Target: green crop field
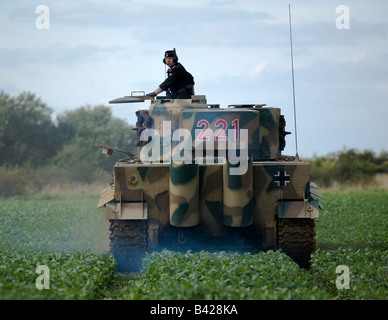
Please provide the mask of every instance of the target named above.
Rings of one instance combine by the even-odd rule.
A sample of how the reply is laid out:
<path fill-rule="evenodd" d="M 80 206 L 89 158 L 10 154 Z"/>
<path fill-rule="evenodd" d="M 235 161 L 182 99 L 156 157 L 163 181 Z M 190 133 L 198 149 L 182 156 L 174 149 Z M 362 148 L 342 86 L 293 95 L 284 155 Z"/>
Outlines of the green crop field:
<path fill-rule="evenodd" d="M 144 299 L 230 299 L 235 300 L 248 299 L 311 299 L 388 300 L 388 194 L 387 190 L 348 191 L 325 191 L 324 210 L 316 224 L 317 251 L 312 255 L 312 266 L 308 271 L 300 268 L 282 252 L 262 252 L 258 254 L 227 252 L 210 253 L 206 251 L 179 253 L 165 250 L 148 254 L 144 260 L 141 272 L 128 274 L 115 272 L 115 259 L 108 253 L 109 245 L 108 223 L 103 209 L 96 209 L 98 196 L 85 195 L 69 196 L 46 196 L 27 198 L 0 199 L 0 299 Z M 44 274 L 38 266 L 47 266 L 50 277 L 43 279 Z M 48 287 L 39 289 L 43 283 Z"/>

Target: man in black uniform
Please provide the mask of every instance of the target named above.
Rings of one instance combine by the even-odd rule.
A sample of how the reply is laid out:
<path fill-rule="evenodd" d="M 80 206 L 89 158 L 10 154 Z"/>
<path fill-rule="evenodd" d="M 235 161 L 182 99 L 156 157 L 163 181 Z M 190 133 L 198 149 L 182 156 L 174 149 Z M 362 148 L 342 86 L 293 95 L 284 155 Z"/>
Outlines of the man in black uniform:
<path fill-rule="evenodd" d="M 194 92 L 194 79 L 192 75 L 178 62 L 178 58 L 176 54 L 175 47 L 174 50 L 170 50 L 166 51 L 163 61 L 169 68 L 167 72 L 168 76 L 164 82 L 154 91 L 146 95 L 153 97 L 162 92 L 165 91 L 168 98 L 177 99 L 190 99 Z"/>

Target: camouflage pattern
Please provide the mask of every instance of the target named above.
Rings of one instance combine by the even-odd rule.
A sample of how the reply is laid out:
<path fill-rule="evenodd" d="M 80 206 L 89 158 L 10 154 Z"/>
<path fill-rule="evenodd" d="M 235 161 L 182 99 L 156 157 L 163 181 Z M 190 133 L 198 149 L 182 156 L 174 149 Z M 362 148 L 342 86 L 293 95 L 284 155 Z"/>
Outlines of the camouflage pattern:
<path fill-rule="evenodd" d="M 254 192 L 255 206 L 254 225 L 260 226 L 260 231 L 266 235 L 263 241 L 263 248 L 268 249 L 276 247 L 276 217 L 278 213 L 278 204 L 282 201 L 304 201 L 306 185 L 308 185 L 310 176 L 308 163 L 297 161 L 286 161 L 272 161 L 255 163 L 253 176 L 254 184 Z"/>
<path fill-rule="evenodd" d="M 230 172 L 229 167 L 234 165 L 228 161 L 223 166 L 223 223 L 228 226 L 235 227 L 243 227 L 251 225 L 253 221 L 253 188 L 252 165 L 251 159 L 248 163 L 248 170 L 242 175 L 231 175 Z"/>
<path fill-rule="evenodd" d="M 238 125 L 238 129 L 248 129 L 248 139 L 249 155 L 253 157 L 253 160 L 264 160 L 277 159 L 281 157 L 281 152 L 284 148 L 285 144 L 284 136 L 288 133 L 284 131 L 284 120 L 280 115 L 280 108 L 264 108 L 260 107 L 242 108 L 220 108 L 216 105 L 207 105 L 205 96 L 193 96 L 193 99 L 158 100 L 153 100 L 149 110 L 140 110 L 136 112 L 138 119 L 136 126 L 138 137 L 137 146 L 143 147 L 149 141 L 141 141 L 141 133 L 147 128 L 151 128 L 157 131 L 160 138 L 160 156 L 159 160 L 166 162 L 172 149 L 171 140 L 171 133 L 179 129 L 187 129 L 191 134 L 192 141 L 193 159 L 195 156 L 194 150 L 200 148 L 204 141 L 198 140 L 198 134 L 205 131 L 204 138 L 208 136 L 212 137 L 211 141 L 215 140 L 213 148 L 215 152 L 225 149 L 221 140 L 213 139 L 218 135 L 221 139 L 228 136 L 228 130 L 236 130 Z M 240 141 L 237 139 L 237 149 L 240 149 Z M 205 130 L 205 122 L 209 125 Z M 168 121 L 170 125 L 166 127 Z M 206 146 L 202 146 L 203 151 Z"/>
<path fill-rule="evenodd" d="M 172 226 L 181 227 L 191 227 L 199 224 L 199 170 L 198 165 L 194 163 L 192 164 L 177 164 L 172 160 L 170 167 L 169 191 L 170 197 L 170 222 Z"/>
<path fill-rule="evenodd" d="M 203 111 L 199 110 L 184 110 L 181 114 L 180 123 L 181 127 L 191 130 L 193 139 L 193 148 L 199 142 L 195 139 L 198 135 L 194 131 L 198 128 L 196 124 L 204 118 L 209 124 L 209 129 L 211 129 L 214 135 L 220 134 L 221 125 L 215 125 L 220 118 L 228 124 L 227 130 L 235 130 L 234 121 L 238 119 L 239 129 L 248 129 L 248 140 L 249 156 L 253 156 L 253 160 L 275 159 L 280 157 L 279 140 L 279 128 L 278 121 L 274 120 L 279 118 L 280 110 L 275 108 L 261 109 L 219 109 L 215 108 Z M 219 145 L 215 143 L 214 149 L 219 151 Z M 237 149 L 240 149 L 240 141 L 237 141 Z"/>
<path fill-rule="evenodd" d="M 227 164 L 196 165 L 156 164 L 145 165 L 121 162 L 117 163 L 114 168 L 114 202 L 143 202 L 147 204 L 149 220 L 157 224 L 156 233 L 170 232 L 170 226 L 185 227 L 198 225 L 202 234 L 210 234 L 214 236 L 220 236 L 228 234 L 226 227 L 242 227 L 252 225 L 252 231 L 258 236 L 263 237 L 263 247 L 267 249 L 276 247 L 275 235 L 276 231 L 275 218 L 279 213 L 279 202 L 307 202 L 306 193 L 309 183 L 309 164 L 301 161 L 291 161 L 283 159 L 278 161 L 266 161 L 254 162 L 250 161 L 247 173 L 242 176 L 228 176 Z M 179 170 L 185 170 L 185 179 L 180 179 Z M 316 202 L 310 202 L 315 209 L 315 214 L 318 209 Z M 178 211 L 179 206 L 184 209 Z"/>
<path fill-rule="evenodd" d="M 262 249 L 277 249 L 277 218 L 313 219 L 318 217 L 320 205 L 314 196 L 318 192 L 311 189 L 309 164 L 294 157 L 282 156 L 281 152 L 284 147 L 285 123 L 279 108 L 265 108 L 261 106 L 222 108 L 216 105 L 208 105 L 204 96 L 193 96 L 192 99 L 169 100 L 165 99 L 152 99 L 150 110 L 140 110 L 136 112 L 138 119 L 136 126 L 138 137 L 137 145 L 142 151 L 150 141 L 146 140 L 142 141 L 141 134 L 147 129 L 156 130 L 160 137 L 160 157 L 155 161 L 147 164 L 131 159 L 115 163 L 113 174 L 113 189 L 103 193 L 99 205 L 112 201 L 116 203 L 137 203 L 138 215 L 146 206 L 148 239 L 147 250 L 166 245 L 183 230 L 195 230 L 195 237 L 228 237 L 239 229 L 255 243 L 259 243 Z M 232 135 L 237 129 L 248 129 L 248 154 L 249 158 L 247 170 L 241 175 L 231 175 L 229 169 L 234 166 L 225 155 L 226 141 L 214 139 L 218 136 L 234 137 L 237 149 L 243 148 L 238 135 Z M 185 129 L 190 135 L 191 155 L 193 160 L 182 163 L 170 161 L 180 141 L 172 138 L 177 129 Z M 212 130 L 213 149 L 206 161 L 199 160 L 207 154 L 200 154 L 196 151 L 205 149 L 207 141 L 198 139 L 207 137 L 206 128 Z M 113 213 L 107 211 L 107 218 L 112 221 Z M 125 219 L 139 219 L 126 213 Z M 228 136 L 225 130 L 231 130 L 232 136 Z"/>

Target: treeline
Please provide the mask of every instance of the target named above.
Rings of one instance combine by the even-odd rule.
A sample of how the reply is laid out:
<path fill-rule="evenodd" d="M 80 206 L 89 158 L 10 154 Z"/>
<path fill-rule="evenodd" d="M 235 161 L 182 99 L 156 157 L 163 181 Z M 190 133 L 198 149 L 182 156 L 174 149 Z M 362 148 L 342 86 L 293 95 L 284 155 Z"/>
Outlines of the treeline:
<path fill-rule="evenodd" d="M 125 154 L 115 153 L 110 157 L 101 154 L 101 149 L 94 144 L 102 142 L 124 150 L 135 152 L 134 148 L 136 139 L 136 135 L 131 126 L 127 124 L 125 120 L 113 117 L 110 107 L 102 105 L 92 106 L 82 106 L 74 110 L 65 112 L 52 119 L 53 110 L 33 93 L 24 92 L 16 96 L 12 96 L 0 90 L 0 196 L 7 196 L 18 195 L 39 190 L 46 185 L 58 185 L 78 183 L 84 183 L 89 184 L 99 179 L 109 179 L 113 164 L 120 158 L 126 158 Z"/>
<path fill-rule="evenodd" d="M 101 149 L 94 144 L 102 142 L 118 148 L 136 153 L 135 144 L 137 138 L 132 126 L 127 124 L 125 120 L 113 117 L 111 112 L 111 108 L 103 105 L 91 106 L 82 106 L 76 109 L 64 112 L 53 119 L 53 110 L 33 93 L 24 92 L 16 96 L 12 96 L 0 90 L 0 197 L 18 195 L 39 191 L 43 187 L 49 185 L 54 186 L 58 185 L 89 184 L 101 180 L 109 180 L 113 165 L 119 159 L 128 156 L 116 152 L 110 157 L 101 154 Z M 378 155 L 371 151 L 359 151 L 355 149 L 344 150 L 321 157 L 314 157 L 306 160 L 311 163 L 311 180 L 315 182 L 321 187 L 328 187 L 336 183 L 342 185 L 366 185 L 374 183 L 376 173 L 388 173 L 388 152 L 382 152 Z"/>
<path fill-rule="evenodd" d="M 367 186 L 373 186 L 375 182 L 375 178 L 377 173 L 388 174 L 388 151 L 383 151 L 379 154 L 369 150 L 361 151 L 354 149 L 343 150 L 320 157 L 314 157 L 306 161 L 310 162 L 310 168 L 311 180 L 315 182 L 321 187 L 329 187 L 335 184 L 342 186 L 357 185 L 366 187 Z"/>

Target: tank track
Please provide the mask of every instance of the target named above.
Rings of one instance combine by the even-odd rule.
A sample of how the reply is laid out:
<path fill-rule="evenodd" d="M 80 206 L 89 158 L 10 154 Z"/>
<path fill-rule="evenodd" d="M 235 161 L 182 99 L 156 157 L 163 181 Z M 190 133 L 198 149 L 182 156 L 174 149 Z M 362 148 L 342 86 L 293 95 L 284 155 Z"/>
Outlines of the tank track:
<path fill-rule="evenodd" d="M 144 256 L 147 249 L 148 228 L 148 224 L 146 220 L 110 220 L 110 251 L 115 257 L 117 264 L 116 269 L 121 272 L 136 272 L 140 270 L 141 266 L 141 261 Z"/>
<path fill-rule="evenodd" d="M 278 249 L 280 249 L 293 259 L 301 268 L 308 269 L 310 268 L 310 257 L 316 248 L 315 233 L 314 229 L 315 227 L 315 223 L 313 219 L 296 218 L 292 219 L 283 218 L 285 219 L 277 219 L 277 243 Z"/>

